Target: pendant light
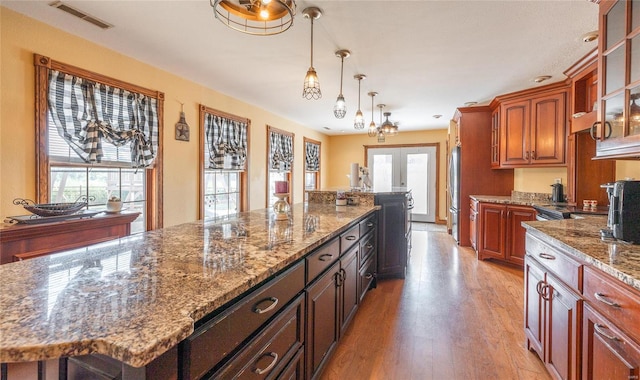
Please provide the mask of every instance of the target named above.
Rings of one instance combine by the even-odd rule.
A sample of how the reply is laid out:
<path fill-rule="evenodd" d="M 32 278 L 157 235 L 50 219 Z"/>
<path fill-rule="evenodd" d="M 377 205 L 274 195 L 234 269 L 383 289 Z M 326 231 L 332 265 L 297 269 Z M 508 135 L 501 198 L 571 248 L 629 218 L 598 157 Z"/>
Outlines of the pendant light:
<path fill-rule="evenodd" d="M 384 143 L 385 141 L 385 136 L 383 132 L 381 127 L 378 127 L 377 130 L 378 143 Z M 382 120 L 383 108 L 387 105 L 383 104 L 378 104 L 377 106 L 380 110 L 380 125 L 382 125 Z"/>
<path fill-rule="evenodd" d="M 365 125 L 364 124 L 364 118 L 362 112 L 360 108 L 360 102 L 361 84 L 361 80 L 366 79 L 366 75 L 362 74 L 356 74 L 355 76 L 354 74 L 354 79 L 358 80 L 358 108 L 355 116 L 354 125 L 354 129 L 359 130 L 360 130 L 364 129 Z"/>
<path fill-rule="evenodd" d="M 313 27 L 314 21 L 322 16 L 322 11 L 316 7 L 308 7 L 303 10 L 304 17 L 310 19 L 311 23 L 311 63 L 304 80 L 303 97 L 309 100 L 312 99 L 317 100 L 321 98 L 322 96 L 318 79 L 317 74 L 313 66 Z"/>
<path fill-rule="evenodd" d="M 340 87 L 340 91 L 335 104 L 334 109 L 334 116 L 339 119 L 343 119 L 346 114 L 346 103 L 342 92 L 343 86 L 343 75 L 344 59 L 350 56 L 350 51 L 343 49 L 335 52 L 335 55 L 341 59 L 341 66 Z"/>
<path fill-rule="evenodd" d="M 385 120 L 380 127 L 380 128 L 385 135 L 391 136 L 393 132 L 393 125 L 389 120 L 389 116 L 392 114 L 389 112 L 384 112 L 384 116 L 387 118 Z"/>
<path fill-rule="evenodd" d="M 215 17 L 228 27 L 246 34 L 265 36 L 273 35 L 281 33 L 289 29 L 293 23 L 293 18 L 296 12 L 296 5 L 295 0 L 210 0 L 210 5 L 213 9 Z"/>
<path fill-rule="evenodd" d="M 371 96 L 371 116 L 372 114 L 371 120 L 368 131 L 368 136 L 371 137 L 375 137 L 378 135 L 378 131 L 374 120 L 374 98 L 378 93 L 373 91 L 368 93 L 369 96 Z"/>

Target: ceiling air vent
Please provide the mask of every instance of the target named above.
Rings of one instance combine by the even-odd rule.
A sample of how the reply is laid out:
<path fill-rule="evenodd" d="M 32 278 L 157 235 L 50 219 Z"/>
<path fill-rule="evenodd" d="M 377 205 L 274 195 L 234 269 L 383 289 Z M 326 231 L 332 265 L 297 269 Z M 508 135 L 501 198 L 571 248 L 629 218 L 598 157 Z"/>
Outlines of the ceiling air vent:
<path fill-rule="evenodd" d="M 79 10 L 63 3 L 62 1 L 56 1 L 49 4 L 51 6 L 61 10 L 81 19 L 90 23 L 103 29 L 109 29 L 113 27 L 113 25 L 106 22 L 102 21 Z"/>

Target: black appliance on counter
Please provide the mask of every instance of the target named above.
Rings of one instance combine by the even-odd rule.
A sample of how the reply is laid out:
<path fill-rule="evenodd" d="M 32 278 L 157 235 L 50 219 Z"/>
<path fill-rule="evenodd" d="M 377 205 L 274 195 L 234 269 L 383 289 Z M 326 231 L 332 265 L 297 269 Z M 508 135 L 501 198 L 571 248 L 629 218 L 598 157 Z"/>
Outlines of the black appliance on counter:
<path fill-rule="evenodd" d="M 563 191 L 563 185 L 560 183 L 555 183 L 551 185 L 552 189 L 552 202 L 556 203 L 563 202 L 565 201 Z"/>
<path fill-rule="evenodd" d="M 602 185 L 601 187 L 606 188 L 610 199 L 607 225 L 607 229 L 601 231 L 602 237 L 613 237 L 630 243 L 640 244 L 640 181 L 632 181 L 626 180 Z"/>

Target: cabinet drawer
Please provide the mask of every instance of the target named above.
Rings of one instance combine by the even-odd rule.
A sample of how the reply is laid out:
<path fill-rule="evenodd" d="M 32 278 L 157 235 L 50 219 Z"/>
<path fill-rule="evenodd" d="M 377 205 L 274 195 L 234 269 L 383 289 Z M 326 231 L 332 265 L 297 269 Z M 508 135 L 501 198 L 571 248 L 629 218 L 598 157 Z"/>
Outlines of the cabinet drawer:
<path fill-rule="evenodd" d="M 305 260 L 307 268 L 307 283 L 311 282 L 327 268 L 333 264 L 339 258 L 340 252 L 339 246 L 340 240 L 336 238 L 332 241 L 324 245 L 308 256 L 307 256 Z"/>
<path fill-rule="evenodd" d="M 364 236 L 371 231 L 372 231 L 376 228 L 377 218 L 377 213 L 374 213 L 368 217 L 364 220 L 359 223 L 359 232 L 360 236 Z"/>
<path fill-rule="evenodd" d="M 583 265 L 566 254 L 544 243 L 531 235 L 526 234 L 526 250 L 527 254 L 543 265 L 558 278 L 570 287 L 580 293 L 582 289 L 582 279 Z"/>
<path fill-rule="evenodd" d="M 374 281 L 375 281 L 376 263 L 375 257 L 371 257 L 361 268 L 359 274 L 359 279 L 358 288 L 360 302 L 362 300 Z"/>
<path fill-rule="evenodd" d="M 341 254 L 346 252 L 358 241 L 360 236 L 359 230 L 359 225 L 355 225 L 348 230 L 344 233 L 340 235 L 340 250 Z"/>
<path fill-rule="evenodd" d="M 360 243 L 359 262 L 361 267 L 375 252 L 376 248 L 376 234 L 372 231 L 362 239 L 361 239 Z"/>
<path fill-rule="evenodd" d="M 640 343 L 640 294 L 618 280 L 591 267 L 586 267 L 584 271 L 584 298 L 598 311 L 613 321 L 632 338 Z"/>
<path fill-rule="evenodd" d="M 304 288 L 304 264 L 300 262 L 290 269 L 286 271 L 237 302 L 229 309 L 197 328 L 195 332 L 182 343 L 183 356 L 185 362 L 182 368 L 183 378 L 188 379 L 201 377 L 244 341 L 263 324 L 280 310 Z"/>
<path fill-rule="evenodd" d="M 298 353 L 304 342 L 304 296 L 303 294 L 292 304 L 260 334 L 253 339 L 247 346 L 236 355 L 222 368 L 210 377 L 210 379 L 261 379 L 274 378 L 283 371 L 291 359 Z"/>

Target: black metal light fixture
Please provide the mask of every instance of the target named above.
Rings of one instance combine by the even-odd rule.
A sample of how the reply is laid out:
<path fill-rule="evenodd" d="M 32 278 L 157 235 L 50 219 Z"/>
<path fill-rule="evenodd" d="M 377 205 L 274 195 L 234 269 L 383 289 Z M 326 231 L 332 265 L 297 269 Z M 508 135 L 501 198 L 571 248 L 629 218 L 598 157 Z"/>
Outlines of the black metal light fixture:
<path fill-rule="evenodd" d="M 278 34 L 287 30 L 292 26 L 296 8 L 295 0 L 210 0 L 210 4 L 214 11 L 215 17 L 230 28 L 247 34 L 265 36 Z"/>
<path fill-rule="evenodd" d="M 354 74 L 354 79 L 358 80 L 358 108 L 355 116 L 354 125 L 354 129 L 359 130 L 361 130 L 365 128 L 363 114 L 360 108 L 360 102 L 361 84 L 361 80 L 366 79 L 366 75 L 362 74 L 356 74 L 355 76 Z"/>
<path fill-rule="evenodd" d="M 387 105 L 383 104 L 378 104 L 377 106 L 380 110 L 380 127 L 377 128 L 377 134 L 378 140 L 377 138 L 378 143 L 384 143 L 386 139 L 381 127 L 383 120 L 382 122 L 383 108 Z"/>
<path fill-rule="evenodd" d="M 318 77 L 313 65 L 313 28 L 314 20 L 319 19 L 322 15 L 322 11 L 316 7 L 308 7 L 303 10 L 304 17 L 310 19 L 311 23 L 311 63 L 304 80 L 303 95 L 304 98 L 317 100 L 322 97 Z"/>
<path fill-rule="evenodd" d="M 335 51 L 335 55 L 341 59 L 341 66 L 340 87 L 340 91 L 335 104 L 334 109 L 334 116 L 339 119 L 343 119 L 346 114 L 346 103 L 342 92 L 343 86 L 343 75 L 344 59 L 350 56 L 350 51 L 345 49 Z"/>
<path fill-rule="evenodd" d="M 389 121 L 389 117 L 391 114 L 391 112 L 384 112 L 384 116 L 387 118 L 385 120 L 380 127 L 381 131 L 387 136 L 392 136 L 396 134 L 397 134 L 397 127 L 394 127 L 393 122 Z"/>
<path fill-rule="evenodd" d="M 369 96 L 371 96 L 371 116 L 372 114 L 371 120 L 368 131 L 368 136 L 371 137 L 375 137 L 379 134 L 378 133 L 377 127 L 374 120 L 374 98 L 378 93 L 373 91 L 368 93 Z"/>

